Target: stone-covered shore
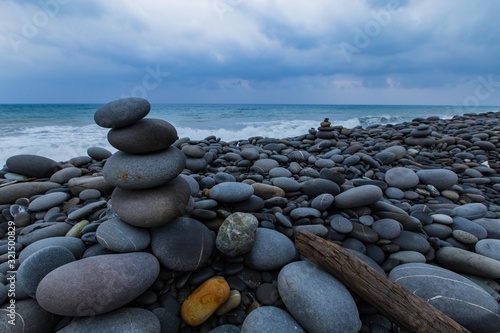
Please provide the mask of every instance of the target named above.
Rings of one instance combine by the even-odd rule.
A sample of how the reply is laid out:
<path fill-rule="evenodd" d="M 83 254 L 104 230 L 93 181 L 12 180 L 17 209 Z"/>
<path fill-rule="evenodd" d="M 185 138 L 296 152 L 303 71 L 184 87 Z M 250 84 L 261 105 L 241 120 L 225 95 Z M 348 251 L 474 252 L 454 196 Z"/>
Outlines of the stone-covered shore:
<path fill-rule="evenodd" d="M 298 137 L 277 139 L 262 136 L 227 142 L 213 136 L 200 140 L 178 137 L 175 127 L 166 121 L 147 117 L 151 105 L 144 99 L 133 98 L 114 101 L 102 106 L 94 115 L 97 125 L 110 129 L 107 140 L 119 151 L 113 154 L 101 147 L 89 147 L 86 155 L 59 162 L 38 155 L 17 155 L 9 158 L 0 173 L 0 332 L 244 332 L 395 332 L 399 328 L 337 280 L 301 256 L 294 245 L 294 234 L 304 230 L 340 244 L 381 273 L 436 307 L 472 332 L 498 332 L 500 325 L 500 141 L 500 113 L 468 114 L 444 120 L 437 116 L 394 125 L 347 128 L 335 125 L 335 120 L 319 119 L 317 127 Z"/>

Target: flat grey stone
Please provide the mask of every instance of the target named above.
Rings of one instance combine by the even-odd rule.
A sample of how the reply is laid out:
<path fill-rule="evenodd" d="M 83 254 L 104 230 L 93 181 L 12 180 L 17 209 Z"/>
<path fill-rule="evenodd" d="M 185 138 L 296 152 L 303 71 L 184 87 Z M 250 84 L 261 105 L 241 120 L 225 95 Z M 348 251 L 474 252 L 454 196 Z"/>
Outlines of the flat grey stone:
<path fill-rule="evenodd" d="M 97 146 L 93 147 L 89 147 L 87 150 L 87 154 L 94 160 L 101 161 L 106 159 L 110 157 L 113 154 L 107 149 L 102 147 L 98 147 Z"/>
<path fill-rule="evenodd" d="M 366 206 L 374 203 L 378 201 L 382 198 L 383 194 L 382 190 L 378 187 L 374 185 L 363 185 L 361 186 L 352 188 L 339 194 L 335 198 L 334 205 L 336 208 L 343 209 L 353 208 L 362 206 Z"/>
<path fill-rule="evenodd" d="M 390 272 L 389 277 L 394 281 L 412 293 L 420 297 L 439 310 L 472 332 L 477 332 L 490 333 L 497 332 L 500 325 L 500 306 L 493 297 L 489 295 L 486 291 L 470 280 L 456 273 L 434 265 L 419 263 L 411 263 L 398 266 Z"/>
<path fill-rule="evenodd" d="M 419 179 L 416 173 L 412 170 L 407 168 L 401 167 L 396 167 L 388 170 L 385 174 L 385 182 L 390 186 L 398 188 L 402 190 L 410 189 L 416 187 L 419 183 Z"/>
<path fill-rule="evenodd" d="M 437 262 L 442 266 L 455 272 L 495 279 L 500 278 L 500 261 L 488 257 L 477 253 L 454 247 L 441 247 L 436 253 Z"/>
<path fill-rule="evenodd" d="M 98 126 L 108 128 L 118 128 L 131 125 L 143 118 L 149 113 L 151 106 L 149 102 L 142 98 L 131 97 L 129 98 L 124 98 L 113 101 L 103 105 L 94 113 L 94 120 Z"/>
<path fill-rule="evenodd" d="M 329 208 L 332 204 L 334 200 L 334 196 L 328 193 L 324 193 L 326 194 L 321 194 L 313 199 L 311 203 L 311 207 L 316 209 L 320 211 L 324 211 Z"/>
<path fill-rule="evenodd" d="M 81 259 L 83 254 L 86 250 L 86 246 L 84 242 L 79 238 L 74 237 L 56 236 L 58 237 L 52 237 L 41 239 L 37 241 L 32 243 L 24 248 L 19 254 L 19 260 L 21 264 L 30 256 L 36 252 L 42 249 L 52 246 L 59 246 L 64 247 L 71 251 L 75 259 Z"/>
<path fill-rule="evenodd" d="M 105 180 L 103 176 L 95 176 L 97 177 L 89 176 L 84 176 L 80 177 L 76 177 L 72 178 L 68 181 L 68 187 L 73 195 L 77 196 L 83 191 L 87 189 L 96 189 L 100 191 L 104 195 L 108 194 L 112 192 L 114 188 L 114 186 L 110 184 Z"/>
<path fill-rule="evenodd" d="M 44 193 L 52 189 L 61 187 L 61 185 L 57 183 L 51 182 L 27 182 L 23 183 L 18 183 L 3 187 L 0 188 L 0 204 L 11 204 L 15 202 L 18 198 L 28 198 L 35 195 Z"/>
<path fill-rule="evenodd" d="M 127 153 L 119 151 L 112 155 L 106 162 L 103 169 L 103 175 L 107 182 L 112 185 L 117 187 L 129 189 L 141 189 L 150 188 L 162 185 L 166 183 L 179 175 L 185 167 L 186 161 L 185 155 L 176 147 L 172 147 L 159 151 L 140 155 Z"/>
<path fill-rule="evenodd" d="M 275 160 L 271 159 L 259 159 L 254 162 L 251 168 L 251 170 L 261 174 L 268 174 L 270 170 L 279 166 L 279 162 Z"/>
<path fill-rule="evenodd" d="M 254 189 L 252 186 L 245 183 L 237 182 L 225 182 L 223 183 L 217 184 L 211 188 L 209 194 L 210 198 L 218 201 L 223 202 L 231 203 L 245 200 L 251 197 L 254 193 Z"/>
<path fill-rule="evenodd" d="M 380 238 L 385 239 L 392 239 L 397 238 L 400 234 L 401 230 L 401 226 L 399 222 L 393 219 L 383 218 L 385 219 L 380 219 L 374 222 L 370 227 L 378 234 Z"/>
<path fill-rule="evenodd" d="M 82 175 L 82 171 L 80 168 L 72 167 L 67 167 L 55 172 L 50 178 L 49 180 L 56 183 L 63 184 L 67 183 L 71 178 L 79 177 Z"/>
<path fill-rule="evenodd" d="M 399 236 L 393 239 L 392 238 L 392 243 L 397 245 L 403 250 L 416 251 L 425 254 L 429 250 L 430 246 L 429 242 L 421 235 L 419 234 L 404 230 L 402 230 Z"/>
<path fill-rule="evenodd" d="M 328 193 L 332 195 L 336 198 L 336 197 L 340 192 L 340 188 L 336 183 L 332 181 L 327 179 L 317 178 L 318 179 L 313 179 L 305 181 L 306 182 L 301 183 L 301 191 L 305 194 L 310 198 L 314 198 L 321 194 Z"/>
<path fill-rule="evenodd" d="M 68 219 L 71 220 L 78 220 L 85 217 L 102 208 L 107 206 L 107 201 L 103 200 L 98 201 L 89 203 L 78 209 L 73 211 L 72 212 L 68 214 Z"/>
<path fill-rule="evenodd" d="M 42 222 L 40 223 L 35 223 L 23 228 L 18 237 L 17 241 L 25 246 L 27 246 L 39 240 L 59 236 L 64 236 L 72 228 L 71 224 L 64 222 Z"/>
<path fill-rule="evenodd" d="M 138 227 L 125 223 L 117 217 L 112 218 L 101 223 L 97 229 L 96 233 L 96 237 L 99 243 L 106 248 L 115 252 L 121 253 L 128 252 L 135 252 L 144 250 L 150 243 L 151 237 L 148 229 Z"/>
<path fill-rule="evenodd" d="M 151 311 L 141 308 L 129 308 L 123 308 L 107 313 L 90 317 L 74 318 L 69 325 L 58 331 L 60 333 L 76 333 L 99 332 L 130 332 L 153 333 L 162 333 L 159 320 Z"/>
<path fill-rule="evenodd" d="M 340 332 L 349 333 L 349 332 L 356 333 L 361 329 L 361 323 L 357 307 L 348 289 L 339 281 L 310 262 L 306 261 L 297 261 L 289 264 L 282 268 L 278 276 L 278 287 L 279 293 L 286 307 L 298 323 L 302 325 L 306 331 L 318 333 Z"/>
<path fill-rule="evenodd" d="M 158 277 L 160 269 L 159 261 L 152 254 L 144 252 L 133 252 L 135 253 L 112 254 L 90 257 L 75 261 L 55 269 L 45 276 L 38 286 L 36 293 L 36 298 L 41 307 L 50 312 L 64 316 L 94 316 L 115 310 L 129 303 L 148 289 Z"/>
<path fill-rule="evenodd" d="M 60 164 L 53 160 L 42 156 L 30 154 L 21 154 L 9 157 L 6 161 L 6 165 L 9 171 L 17 174 L 22 175 L 29 177 L 42 178 L 49 178 L 53 174 L 61 168 Z"/>
<path fill-rule="evenodd" d="M 245 262 L 248 267 L 262 271 L 278 269 L 293 261 L 297 255 L 297 251 L 293 242 L 288 237 L 277 231 L 271 229 L 261 228 L 256 228 L 254 244 L 250 252 L 245 255 Z"/>
<path fill-rule="evenodd" d="M 288 312 L 280 308 L 272 306 L 263 306 L 254 310 L 246 317 L 241 329 L 241 333 L 265 333 L 288 332 L 305 332 L 302 328 Z"/>
<path fill-rule="evenodd" d="M 475 245 L 475 249 L 476 253 L 480 254 L 487 257 L 498 260 L 500 261 L 500 240 L 498 239 L 483 239 L 478 241 Z"/>
<path fill-rule="evenodd" d="M 32 211 L 43 211 L 59 205 L 69 198 L 68 194 L 64 192 L 52 192 L 38 197 L 29 204 L 28 209 Z"/>
<path fill-rule="evenodd" d="M 455 215 L 471 220 L 472 220 L 484 217 L 487 214 L 488 210 L 486 206 L 484 204 L 480 203 L 469 203 L 467 204 L 461 205 L 454 208 L 452 211 Z"/>
<path fill-rule="evenodd" d="M 111 129 L 108 133 L 107 137 L 110 144 L 115 148 L 124 152 L 134 154 L 141 154 L 153 152 L 166 149 L 178 139 L 177 132 L 174 126 L 165 120 L 148 118 L 146 119 L 142 119 L 135 123 L 129 126 Z"/>
<path fill-rule="evenodd" d="M 445 169 L 428 169 L 424 170 L 420 170 L 416 173 L 419 178 L 421 183 L 434 186 L 438 191 L 449 189 L 458 183 L 458 177 L 453 171 Z"/>
<path fill-rule="evenodd" d="M 190 187 L 183 177 L 179 176 L 161 186 L 147 189 L 135 190 L 116 188 L 111 197 L 111 202 L 113 209 L 120 218 L 127 223 L 139 227 L 147 228 L 160 227 L 168 223 L 177 217 L 186 213 L 186 207 L 189 201 L 190 195 Z"/>

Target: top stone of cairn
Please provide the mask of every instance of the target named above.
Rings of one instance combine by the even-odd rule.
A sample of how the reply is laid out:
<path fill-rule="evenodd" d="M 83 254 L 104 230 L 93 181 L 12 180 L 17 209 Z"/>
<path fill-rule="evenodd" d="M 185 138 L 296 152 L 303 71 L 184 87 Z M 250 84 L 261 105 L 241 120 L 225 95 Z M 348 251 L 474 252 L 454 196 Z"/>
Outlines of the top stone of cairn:
<path fill-rule="evenodd" d="M 133 124 L 145 117 L 149 113 L 151 106 L 147 100 L 142 98 L 125 98 L 116 100 L 103 105 L 95 112 L 94 117 L 95 122 L 100 126 L 106 128 L 118 128 L 128 126 Z"/>

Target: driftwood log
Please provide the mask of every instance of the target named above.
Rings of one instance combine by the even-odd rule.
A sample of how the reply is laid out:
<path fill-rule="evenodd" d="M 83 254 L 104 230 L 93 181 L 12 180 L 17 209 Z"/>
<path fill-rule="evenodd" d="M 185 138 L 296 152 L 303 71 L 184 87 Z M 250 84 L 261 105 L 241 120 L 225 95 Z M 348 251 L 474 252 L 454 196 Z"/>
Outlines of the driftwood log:
<path fill-rule="evenodd" d="M 410 332 L 435 332 L 440 333 L 465 332 L 469 331 L 425 301 L 384 276 L 349 252 L 333 242 L 327 240 L 305 231 L 297 233 L 295 240 L 298 249 L 301 254 L 331 274 L 364 300 L 373 306 L 394 323 Z"/>

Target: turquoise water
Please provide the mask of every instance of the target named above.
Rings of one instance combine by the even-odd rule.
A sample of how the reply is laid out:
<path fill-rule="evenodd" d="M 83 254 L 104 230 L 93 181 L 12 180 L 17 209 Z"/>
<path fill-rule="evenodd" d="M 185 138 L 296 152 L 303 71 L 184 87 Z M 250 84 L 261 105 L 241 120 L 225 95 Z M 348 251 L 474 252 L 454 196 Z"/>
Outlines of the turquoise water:
<path fill-rule="evenodd" d="M 176 127 L 179 137 L 188 137 L 194 140 L 213 135 L 227 141 L 245 139 L 254 136 L 265 136 L 279 138 L 285 138 L 303 134 L 313 127 L 317 127 L 324 118 L 330 118 L 331 123 L 350 128 L 357 126 L 365 127 L 376 124 L 401 123 L 419 117 L 437 116 L 447 118 L 466 113 L 478 113 L 500 110 L 498 106 L 484 107 L 432 106 L 337 105 L 302 105 L 220 104 L 153 104 L 149 117 L 167 120 Z M 100 105 L 94 104 L 17 104 L 15 105 L 0 105 L 0 165 L 11 155 L 22 154 L 38 154 L 60 161 L 85 154 L 87 148 L 93 146 L 102 146 L 114 151 L 106 141 L 107 130 L 96 125 L 93 120 L 94 113 Z"/>

